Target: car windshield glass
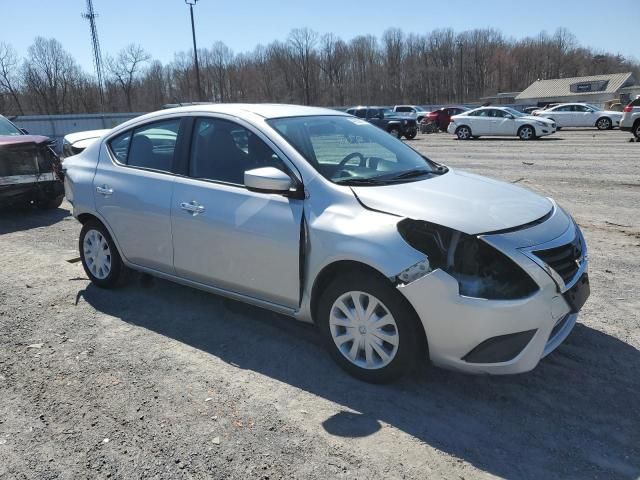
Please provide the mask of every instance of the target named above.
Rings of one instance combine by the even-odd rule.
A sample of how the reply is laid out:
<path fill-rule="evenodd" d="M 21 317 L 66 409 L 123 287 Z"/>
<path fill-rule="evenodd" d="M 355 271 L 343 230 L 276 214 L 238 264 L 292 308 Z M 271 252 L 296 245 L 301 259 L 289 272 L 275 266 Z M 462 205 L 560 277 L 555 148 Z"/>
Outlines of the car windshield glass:
<path fill-rule="evenodd" d="M 379 110 L 384 114 L 384 117 L 391 117 L 396 116 L 396 112 L 393 111 L 393 110 L 386 108 L 382 109 Z"/>
<path fill-rule="evenodd" d="M 8 120 L 0 116 L 0 136 L 13 136 L 22 135 L 23 133 Z"/>
<path fill-rule="evenodd" d="M 602 111 L 602 109 L 593 105 L 589 104 L 586 104 L 586 106 L 594 110 L 595 111 Z"/>
<path fill-rule="evenodd" d="M 267 122 L 289 143 L 321 174 L 332 182 L 341 184 L 376 185 L 392 182 L 410 181 L 444 173 L 446 169 L 435 164 L 383 130 L 361 119 L 343 116 L 309 116 L 271 119 Z M 410 171 L 414 173 L 407 177 L 400 176 Z"/>
<path fill-rule="evenodd" d="M 515 117 L 521 117 L 525 116 L 525 114 L 514 109 L 509 107 L 505 107 L 504 110 L 511 114 Z"/>

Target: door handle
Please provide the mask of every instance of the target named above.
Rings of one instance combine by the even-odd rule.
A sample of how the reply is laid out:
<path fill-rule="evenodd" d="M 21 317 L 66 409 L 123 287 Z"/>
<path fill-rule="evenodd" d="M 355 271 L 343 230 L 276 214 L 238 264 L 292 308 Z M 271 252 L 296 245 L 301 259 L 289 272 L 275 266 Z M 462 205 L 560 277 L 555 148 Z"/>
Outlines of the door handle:
<path fill-rule="evenodd" d="M 97 186 L 96 188 L 96 192 L 100 194 L 105 196 L 109 196 L 113 194 L 114 190 L 107 185 L 103 185 L 101 186 Z"/>
<path fill-rule="evenodd" d="M 183 202 L 180 204 L 180 208 L 190 213 L 194 216 L 195 216 L 204 212 L 205 211 L 205 207 L 197 202 L 193 201 L 188 203 L 187 202 Z"/>

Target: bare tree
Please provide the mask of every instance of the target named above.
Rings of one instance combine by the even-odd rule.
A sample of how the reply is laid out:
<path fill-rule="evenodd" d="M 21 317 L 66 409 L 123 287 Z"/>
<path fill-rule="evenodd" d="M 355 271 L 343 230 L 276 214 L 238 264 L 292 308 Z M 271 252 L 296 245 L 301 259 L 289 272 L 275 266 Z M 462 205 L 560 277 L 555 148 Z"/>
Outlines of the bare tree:
<path fill-rule="evenodd" d="M 291 31 L 288 41 L 290 49 L 291 58 L 297 72 L 296 79 L 303 89 L 305 105 L 310 105 L 312 102 L 312 89 L 314 68 L 316 64 L 316 53 L 315 49 L 318 39 L 318 34 L 307 28 L 295 29 Z"/>
<path fill-rule="evenodd" d="M 128 110 L 132 112 L 132 92 L 136 81 L 144 63 L 150 60 L 151 56 L 139 45 L 133 43 L 128 45 L 119 52 L 115 58 L 111 57 L 107 57 L 107 68 L 114 80 L 120 87 L 124 93 Z"/>
<path fill-rule="evenodd" d="M 19 97 L 20 82 L 19 73 L 19 60 L 15 51 L 11 45 L 0 41 L 0 93 L 9 94 L 13 100 L 20 115 L 23 115 L 24 113 Z"/>

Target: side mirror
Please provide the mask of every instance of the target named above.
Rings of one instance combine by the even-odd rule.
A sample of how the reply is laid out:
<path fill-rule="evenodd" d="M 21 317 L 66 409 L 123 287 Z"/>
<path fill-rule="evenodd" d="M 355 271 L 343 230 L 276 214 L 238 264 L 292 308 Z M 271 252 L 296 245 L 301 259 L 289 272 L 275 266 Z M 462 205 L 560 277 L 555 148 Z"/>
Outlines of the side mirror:
<path fill-rule="evenodd" d="M 513 120 L 514 118 L 514 116 L 510 114 L 508 114 L 507 113 L 506 118 L 509 119 Z"/>
<path fill-rule="evenodd" d="M 23 134 L 27 135 L 29 134 L 28 130 L 24 128 L 20 128 L 20 130 Z"/>
<path fill-rule="evenodd" d="M 272 193 L 283 194 L 287 193 L 295 186 L 293 180 L 284 172 L 274 167 L 263 167 L 250 170 L 244 172 L 244 182 L 247 189 L 251 191 L 263 193 Z"/>

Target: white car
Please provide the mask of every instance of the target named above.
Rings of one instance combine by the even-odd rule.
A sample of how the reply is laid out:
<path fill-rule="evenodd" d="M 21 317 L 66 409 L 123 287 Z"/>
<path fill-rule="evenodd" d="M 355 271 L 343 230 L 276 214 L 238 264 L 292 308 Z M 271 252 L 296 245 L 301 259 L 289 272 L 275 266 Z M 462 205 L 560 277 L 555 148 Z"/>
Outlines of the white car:
<path fill-rule="evenodd" d="M 94 130 L 70 133 L 63 138 L 63 144 L 62 149 L 63 157 L 69 157 L 80 153 L 89 146 L 92 142 L 106 134 L 111 129 L 97 129 L 99 130 Z"/>
<path fill-rule="evenodd" d="M 608 130 L 619 126 L 622 116 L 622 112 L 603 110 L 592 105 L 580 103 L 564 103 L 545 110 L 540 110 L 533 112 L 533 116 L 550 119 L 556 123 L 558 128 L 571 127 L 595 127 L 601 130 Z"/>
<path fill-rule="evenodd" d="M 556 125 L 553 121 L 539 117 L 529 116 L 509 107 L 481 107 L 452 117 L 447 130 L 450 134 L 455 134 L 461 141 L 482 136 L 516 136 L 523 140 L 530 140 L 552 134 L 556 131 Z"/>
<path fill-rule="evenodd" d="M 520 187 L 448 168 L 432 161 L 364 119 L 327 109 L 301 106 L 216 104 L 184 107 L 147 114 L 122 124 L 66 162 L 65 192 L 82 227 L 79 238 L 80 257 L 87 276 L 97 287 L 112 288 L 123 282 L 130 268 L 286 314 L 316 324 L 331 355 L 346 371 L 372 383 L 393 380 L 426 357 L 438 365 L 474 373 L 512 374 L 531 370 L 569 335 L 589 294 L 587 249 L 582 233 L 570 215 L 552 201 Z"/>
<path fill-rule="evenodd" d="M 620 128 L 624 131 L 630 131 L 635 136 L 638 141 L 640 141 L 640 95 L 637 98 L 627 105 L 624 109 L 623 116 L 620 122 Z"/>

